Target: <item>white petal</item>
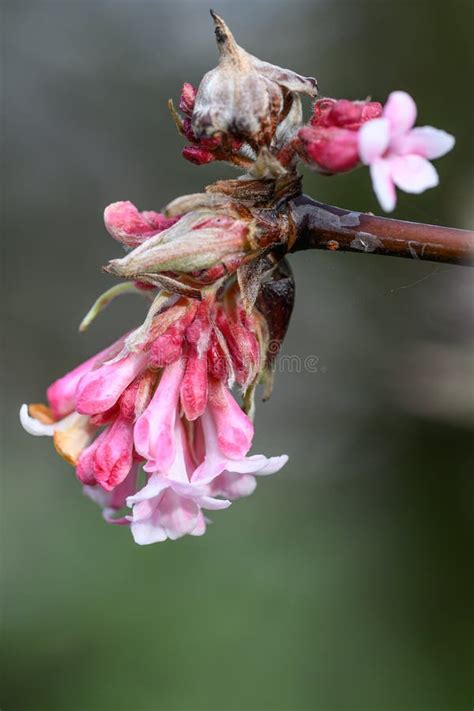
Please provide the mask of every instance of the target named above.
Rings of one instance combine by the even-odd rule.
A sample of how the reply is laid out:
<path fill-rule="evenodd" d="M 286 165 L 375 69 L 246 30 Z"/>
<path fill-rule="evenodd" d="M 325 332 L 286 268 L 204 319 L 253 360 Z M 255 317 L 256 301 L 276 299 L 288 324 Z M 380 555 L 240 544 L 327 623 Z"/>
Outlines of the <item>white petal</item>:
<path fill-rule="evenodd" d="M 383 116 L 389 121 L 392 135 L 398 135 L 409 131 L 413 126 L 416 120 L 417 112 L 416 104 L 412 97 L 407 93 L 403 91 L 395 91 L 390 94 L 383 111 Z"/>
<path fill-rule="evenodd" d="M 155 525 L 148 519 L 144 521 L 136 522 L 131 522 L 131 530 L 135 543 L 142 545 L 146 545 L 158 542 L 161 542 L 167 539 L 167 535 L 163 527 Z"/>
<path fill-rule="evenodd" d="M 48 424 L 43 423 L 36 419 L 30 416 L 27 404 L 22 404 L 20 411 L 20 421 L 24 429 L 30 434 L 36 436 L 53 436 L 54 432 L 64 430 L 71 426 L 76 419 L 80 417 L 76 412 L 72 413 L 61 420 Z"/>
<path fill-rule="evenodd" d="M 390 126 L 388 122 L 385 118 L 381 118 L 368 121 L 360 128 L 358 135 L 358 147 L 360 157 L 363 163 L 370 165 L 375 160 L 383 155 L 388 147 L 390 139 Z"/>
<path fill-rule="evenodd" d="M 392 212 L 396 204 L 396 194 L 394 184 L 391 175 L 391 167 L 389 161 L 385 160 L 377 160 L 370 167 L 370 172 L 372 181 L 372 185 L 377 198 L 383 210 L 387 212 Z"/>
<path fill-rule="evenodd" d="M 266 465 L 261 469 L 255 472 L 258 476 L 265 475 L 270 475 L 277 472 L 287 464 L 288 460 L 288 455 L 282 455 L 269 458 Z"/>
<path fill-rule="evenodd" d="M 416 154 L 431 160 L 441 157 L 450 151 L 453 147 L 455 143 L 455 138 L 450 134 L 443 130 L 437 129 L 429 126 L 415 128 L 407 134 L 399 138 L 397 142 L 396 152 L 401 155 L 412 154 Z"/>
<path fill-rule="evenodd" d="M 437 186 L 439 181 L 437 172 L 433 165 L 423 157 L 416 155 L 406 155 L 408 156 L 395 157 L 390 160 L 391 170 L 391 174 L 395 185 L 406 192 L 418 194 L 429 188 Z"/>

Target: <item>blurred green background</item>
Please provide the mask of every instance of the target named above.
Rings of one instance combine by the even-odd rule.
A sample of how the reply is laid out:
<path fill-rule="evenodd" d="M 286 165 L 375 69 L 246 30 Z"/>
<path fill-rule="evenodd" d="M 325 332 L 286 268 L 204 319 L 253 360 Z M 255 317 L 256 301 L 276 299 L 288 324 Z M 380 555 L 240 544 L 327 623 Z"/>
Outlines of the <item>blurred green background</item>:
<path fill-rule="evenodd" d="M 5 319 L 2 612 L 3 616 L 2 711 L 470 711 L 474 705 L 474 676 L 472 414 L 472 276 L 468 269 L 370 256 L 323 253 L 297 254 L 291 259 L 297 280 L 297 303 L 283 353 L 317 357 L 317 372 L 279 372 L 272 400 L 258 408 L 255 451 L 291 456 L 287 467 L 225 513 L 217 513 L 206 537 L 146 547 L 135 546 L 127 529 L 105 526 L 94 504 L 82 496 L 72 470 L 55 455 L 50 440 L 30 438 L 20 428 L 16 414 L 22 401 L 42 401 L 47 384 L 143 318 L 143 302 L 133 297 L 117 302 L 82 336 L 76 326 L 95 297 L 112 283 L 99 267 L 121 251 L 102 227 L 102 209 L 110 202 L 128 198 L 142 208 L 155 208 L 233 171 L 223 166 L 197 168 L 180 159 L 180 141 L 165 106 L 185 80 L 195 83 L 217 61 L 207 1 L 3 0 L 4 170 Z M 318 78 L 323 95 L 384 100 L 392 89 L 406 89 L 417 98 L 420 123 L 444 128 L 458 137 L 455 150 L 438 164 L 442 186 L 421 196 L 400 195 L 397 217 L 467 227 L 474 222 L 472 199 L 472 2 L 439 1 L 218 1 L 215 7 L 231 25 L 240 44 L 260 57 Z M 366 170 L 332 179 L 306 174 L 305 190 L 319 200 L 358 210 L 377 210 Z"/>

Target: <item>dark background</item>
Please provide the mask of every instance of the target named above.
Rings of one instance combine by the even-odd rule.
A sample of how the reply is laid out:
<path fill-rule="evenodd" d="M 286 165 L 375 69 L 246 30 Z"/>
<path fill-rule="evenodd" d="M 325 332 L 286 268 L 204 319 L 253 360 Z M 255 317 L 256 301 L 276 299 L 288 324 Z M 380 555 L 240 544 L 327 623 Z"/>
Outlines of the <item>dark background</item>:
<path fill-rule="evenodd" d="M 234 175 L 227 166 L 196 168 L 179 158 L 181 143 L 165 106 L 186 79 L 194 84 L 217 61 L 207 1 L 5 0 L 1 3 L 4 101 L 3 242 L 6 259 L 5 318 L 3 517 L 3 711 L 458 711 L 473 708 L 472 433 L 472 279 L 469 269 L 371 256 L 313 252 L 291 258 L 297 281 L 297 304 L 284 349 L 287 356 L 317 356 L 317 372 L 279 372 L 272 400 L 258 408 L 255 451 L 290 454 L 290 462 L 280 474 L 261 482 L 255 495 L 216 515 L 206 537 L 139 548 L 126 529 L 105 526 L 96 507 L 82 495 L 71 468 L 55 455 L 50 440 L 29 438 L 19 427 L 17 412 L 22 401 L 42 401 L 47 384 L 143 318 L 144 304 L 133 297 L 118 301 L 82 336 L 76 328 L 95 296 L 113 283 L 99 267 L 121 251 L 102 227 L 102 209 L 113 200 L 130 199 L 142 209 L 158 208 L 177 195 L 196 191 L 219 176 Z M 397 217 L 464 227 L 472 226 L 472 3 L 459 1 L 218 1 L 216 5 L 244 47 L 262 58 L 318 77 L 323 95 L 384 100 L 392 89 L 405 89 L 417 97 L 420 125 L 432 124 L 456 135 L 456 149 L 438 164 L 441 186 L 420 196 L 400 195 Z M 377 210 L 366 170 L 331 179 L 306 174 L 305 190 L 320 200 L 358 210 Z"/>

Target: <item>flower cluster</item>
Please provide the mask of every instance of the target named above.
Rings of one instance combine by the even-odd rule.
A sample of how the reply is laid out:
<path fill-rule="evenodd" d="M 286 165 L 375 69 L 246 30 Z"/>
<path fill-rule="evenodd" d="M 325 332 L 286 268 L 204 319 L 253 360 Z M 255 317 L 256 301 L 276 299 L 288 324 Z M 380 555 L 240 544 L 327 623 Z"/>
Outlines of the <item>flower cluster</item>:
<path fill-rule="evenodd" d="M 57 451 L 73 465 L 86 494 L 102 505 L 104 518 L 111 523 L 130 524 L 134 540 L 140 544 L 179 538 L 185 534 L 202 535 L 207 527 L 203 509 L 226 509 L 233 500 L 252 493 L 256 485 L 255 476 L 275 473 L 285 464 L 287 457 L 248 456 L 254 432 L 252 420 L 238 405 L 229 388 L 234 381 L 246 392 L 254 383 L 263 367 L 267 329 L 264 318 L 255 310 L 249 317 L 241 305 L 238 289 L 230 288 L 220 299 L 191 300 L 181 297 L 159 310 L 145 327 L 136 330 L 53 383 L 47 390 L 48 405 L 23 405 L 20 418 L 26 430 L 35 435 L 52 435 Z M 140 489 L 139 469 L 142 465 L 146 481 Z"/>
<path fill-rule="evenodd" d="M 255 389 L 260 381 L 265 385 L 264 400 L 271 393 L 273 364 L 288 326 L 294 299 L 294 283 L 285 255 L 293 249 L 298 235 L 288 202 L 301 194 L 301 180 L 296 170 L 299 159 L 323 174 L 343 173 L 361 165 L 369 165 L 375 192 L 384 210 L 393 210 L 396 200 L 395 187 L 415 193 L 437 184 L 437 173 L 429 161 L 450 151 L 455 142 L 451 135 L 431 127 L 415 128 L 416 105 L 406 92 L 393 92 L 384 107 L 377 102 L 319 98 L 316 80 L 260 60 L 239 47 L 223 20 L 212 12 L 219 51 L 219 65 L 204 76 L 197 89 L 185 82 L 177 110 L 169 104 L 178 129 L 188 142 L 182 155 L 199 166 L 221 159 L 245 171 L 237 180 L 218 181 L 203 192 L 177 198 L 161 212 L 139 211 L 130 201 L 115 202 L 104 211 L 105 229 L 129 252 L 109 262 L 103 270 L 125 280 L 99 296 L 79 327 L 83 332 L 112 299 L 122 294 L 136 291 L 152 301 L 143 324 L 54 383 L 47 390 L 48 405 L 23 405 L 21 423 L 33 435 L 52 435 L 57 451 L 73 466 L 86 494 L 101 506 L 106 522 L 130 526 L 135 542 L 143 544 L 205 533 L 207 519 L 202 511 L 227 508 L 233 500 L 254 492 L 257 476 L 275 473 L 288 461 L 286 456 L 251 455 Z M 306 125 L 303 120 L 302 96 L 313 102 L 312 116 Z M 241 390 L 242 408 L 231 391 L 234 385 Z"/>

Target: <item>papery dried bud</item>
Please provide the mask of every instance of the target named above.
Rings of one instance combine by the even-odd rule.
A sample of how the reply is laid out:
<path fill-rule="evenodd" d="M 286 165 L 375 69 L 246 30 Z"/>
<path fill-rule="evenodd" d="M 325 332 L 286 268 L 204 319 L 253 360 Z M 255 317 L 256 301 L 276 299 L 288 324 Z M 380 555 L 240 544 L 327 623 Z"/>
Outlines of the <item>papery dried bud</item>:
<path fill-rule="evenodd" d="M 290 91 L 315 97 L 317 93 L 316 79 L 303 77 L 291 71 L 263 62 L 249 54 L 236 43 L 231 32 L 223 20 L 211 11 L 216 29 L 216 36 L 220 57 L 218 66 L 206 74 L 202 80 L 197 92 L 192 118 L 192 125 L 195 135 L 199 138 L 212 136 L 218 133 L 229 134 L 239 139 L 248 141 L 253 145 L 267 145 L 271 142 L 277 126 L 285 117 L 285 99 Z"/>
<path fill-rule="evenodd" d="M 105 270 L 123 277 L 159 274 L 164 272 L 181 273 L 189 273 L 208 269 L 230 258 L 242 259 L 250 249 L 249 239 L 249 220 L 239 219 L 227 215 L 206 211 L 198 211 L 186 215 L 176 224 L 142 244 L 122 259 L 112 260 Z"/>
<path fill-rule="evenodd" d="M 106 229 L 112 237 L 123 244 L 129 247 L 136 247 L 151 237 L 173 225 L 180 218 L 167 218 L 163 214 L 152 211 L 139 212 L 133 203 L 126 201 L 114 202 L 106 208 L 104 212 L 104 221 Z"/>

